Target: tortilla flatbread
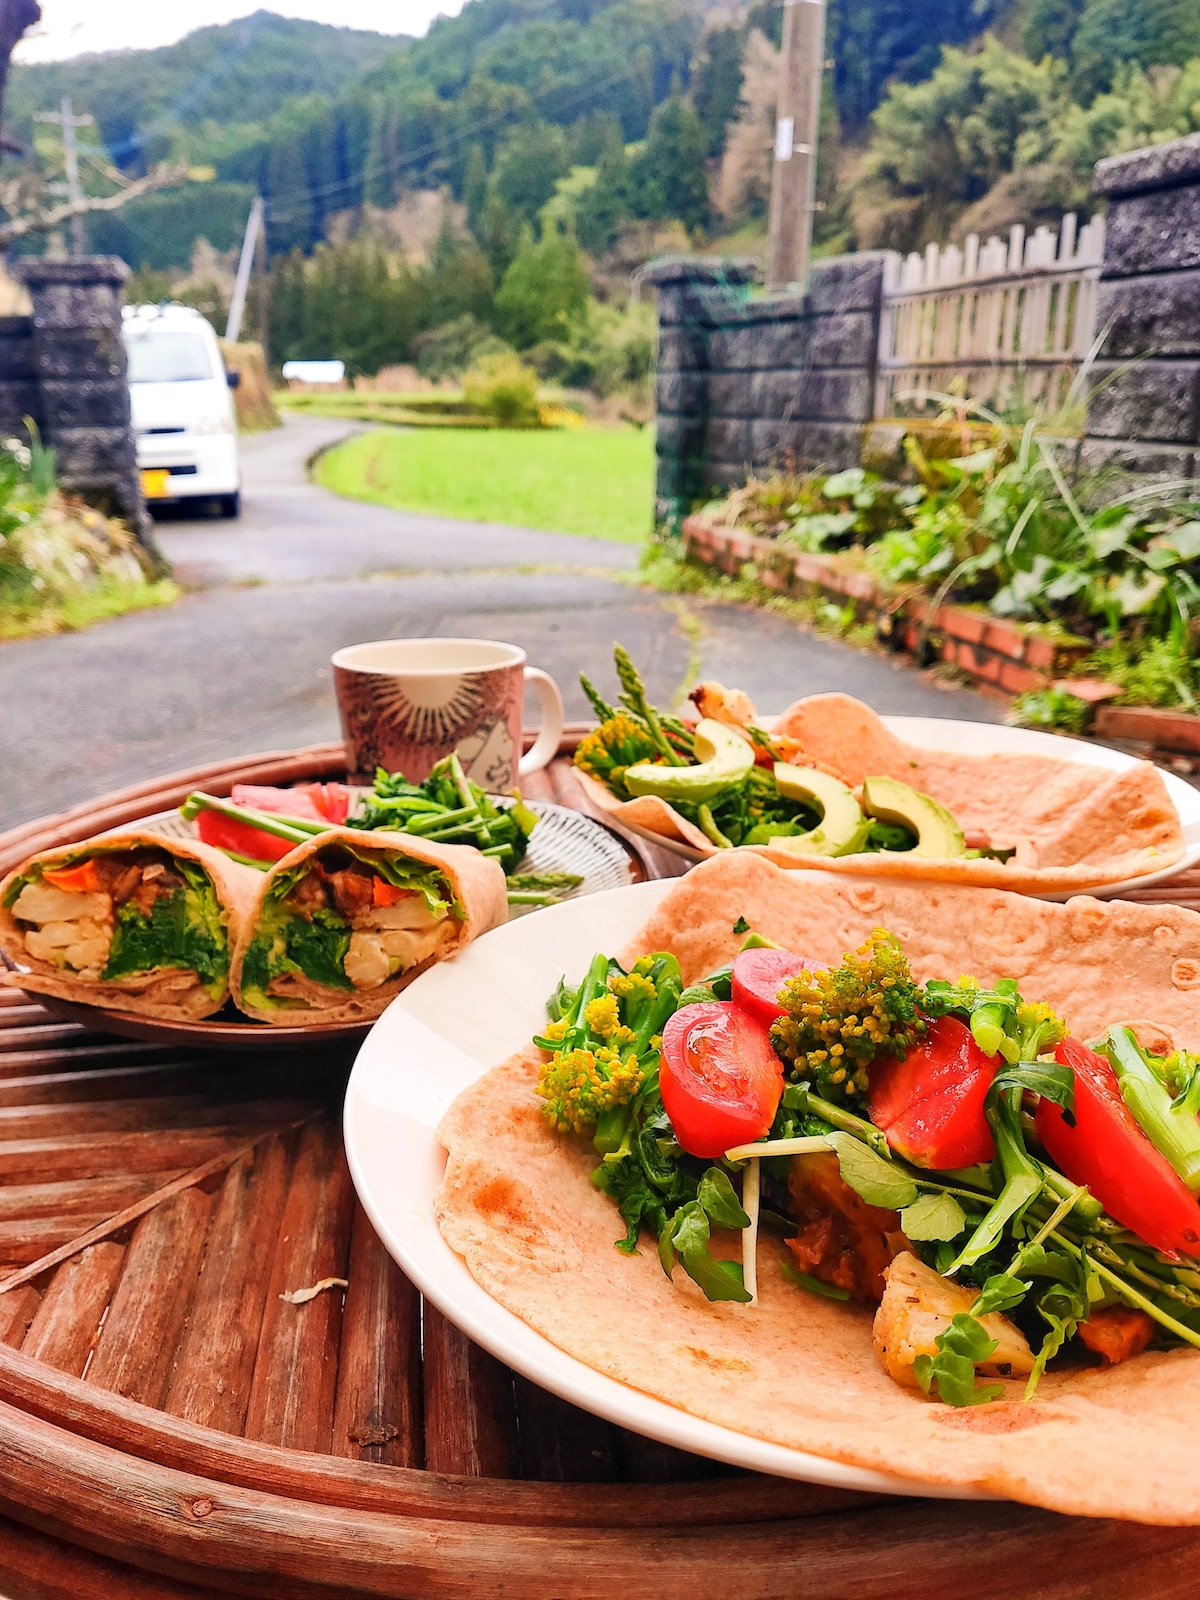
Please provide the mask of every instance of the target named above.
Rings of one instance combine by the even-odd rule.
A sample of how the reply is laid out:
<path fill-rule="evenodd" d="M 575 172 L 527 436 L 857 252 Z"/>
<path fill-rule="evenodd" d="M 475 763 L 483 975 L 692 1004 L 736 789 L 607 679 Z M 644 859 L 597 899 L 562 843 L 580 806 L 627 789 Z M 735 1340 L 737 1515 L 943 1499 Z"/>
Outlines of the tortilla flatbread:
<path fill-rule="evenodd" d="M 84 1004 L 164 1020 L 197 1020 L 217 1013 L 229 998 L 229 978 L 214 998 L 193 973 L 175 967 L 108 981 L 89 979 L 30 956 L 25 946 L 24 932 L 2 902 L 7 885 L 35 864 L 45 866 L 82 856 L 93 846 L 107 855 L 147 846 L 203 866 L 214 886 L 232 951 L 256 904 L 262 873 L 231 860 L 224 852 L 202 842 L 167 837 L 148 830 L 131 829 L 83 843 L 56 848 L 33 855 L 0 883 L 0 949 L 22 971 L 0 974 L 0 980 L 8 986 Z"/>
<path fill-rule="evenodd" d="M 996 848 L 1016 848 L 1011 861 L 920 858 L 905 852 L 883 852 L 831 858 L 792 852 L 778 845 L 746 846 L 781 866 L 796 869 L 826 869 L 853 876 L 947 882 L 1033 894 L 1080 892 L 1167 868 L 1184 855 L 1183 829 L 1158 769 L 1143 761 L 1121 772 L 1034 753 L 961 754 L 910 745 L 890 733 L 876 712 L 850 696 L 833 692 L 798 700 L 777 719 L 773 732 L 799 740 L 804 753 L 795 760 L 833 769 L 854 787 L 868 776 L 889 776 L 933 797 L 950 810 L 963 830 L 982 829 Z M 725 854 L 663 799 L 647 796 L 622 803 L 597 781 L 580 773 L 589 800 L 616 819 L 688 845 L 706 858 Z"/>
<path fill-rule="evenodd" d="M 454 1102 L 438 1131 L 449 1157 L 436 1208 L 440 1230 L 488 1293 L 563 1350 L 601 1372 L 716 1424 L 838 1461 L 949 1486 L 969 1486 L 1067 1513 L 1183 1525 L 1200 1525 L 1200 1461 L 1193 1420 L 1200 1409 L 1200 1351 L 1146 1352 L 1116 1368 L 1050 1370 L 1030 1404 L 1021 1402 L 1022 1382 L 1008 1382 L 1005 1400 L 963 1411 L 922 1399 L 887 1377 L 871 1348 L 873 1310 L 812 1297 L 786 1283 L 776 1268 L 783 1246 L 760 1238 L 758 1307 L 710 1304 L 680 1270 L 668 1283 L 649 1240 L 632 1259 L 612 1247 L 623 1228 L 614 1206 L 588 1182 L 596 1157 L 579 1141 L 555 1135 L 545 1125 L 534 1090 L 539 1056 L 531 1049 L 485 1075 Z M 1073 900 L 1062 906 L 1001 893 L 787 873 L 747 851 L 701 864 L 670 893 L 624 956 L 672 949 L 690 982 L 729 959 L 743 941 L 732 926 L 743 915 L 756 931 L 824 962 L 834 961 L 882 924 L 902 939 L 917 976 L 1018 977 L 1028 995 L 1053 1004 L 1084 1038 L 1118 1020 L 1152 1017 L 1180 1044 L 1200 1045 L 1200 915 L 1176 908 Z M 717 1253 L 737 1257 L 739 1245 L 731 1234 Z"/>
<path fill-rule="evenodd" d="M 235 1002 L 246 1015 L 277 1025 L 353 1023 L 377 1018 L 398 992 L 428 967 L 455 954 L 475 937 L 504 922 L 507 917 L 507 883 L 500 864 L 472 847 L 439 844 L 395 833 L 333 827 L 295 847 L 258 878 L 255 901 L 232 957 L 231 986 Z M 250 1003 L 243 993 L 242 975 L 246 953 L 255 933 L 262 904 L 277 878 L 326 848 L 346 844 L 360 851 L 380 851 L 434 866 L 443 873 L 464 913 L 434 954 L 423 961 L 397 973 L 376 988 L 349 992 L 326 987 L 301 974 L 289 980 L 289 1005 L 267 1008 Z"/>

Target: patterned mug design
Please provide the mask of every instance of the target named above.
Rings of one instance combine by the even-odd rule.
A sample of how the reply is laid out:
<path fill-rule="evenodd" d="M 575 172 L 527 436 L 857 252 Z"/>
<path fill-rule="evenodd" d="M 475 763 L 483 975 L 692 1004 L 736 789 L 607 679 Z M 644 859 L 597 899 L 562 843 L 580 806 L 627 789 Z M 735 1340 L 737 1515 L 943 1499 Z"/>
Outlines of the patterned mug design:
<path fill-rule="evenodd" d="M 511 790 L 518 776 L 543 767 L 556 751 L 562 728 L 561 695 L 548 675 L 526 666 L 524 651 L 492 641 L 404 640 L 357 646 L 334 654 L 333 669 L 351 775 L 370 781 L 377 767 L 404 774 L 410 781 L 421 782 L 437 762 L 456 750 L 469 778 L 493 793 Z M 523 693 L 526 677 L 533 681 L 542 700 L 544 727 L 533 750 L 521 760 Z"/>

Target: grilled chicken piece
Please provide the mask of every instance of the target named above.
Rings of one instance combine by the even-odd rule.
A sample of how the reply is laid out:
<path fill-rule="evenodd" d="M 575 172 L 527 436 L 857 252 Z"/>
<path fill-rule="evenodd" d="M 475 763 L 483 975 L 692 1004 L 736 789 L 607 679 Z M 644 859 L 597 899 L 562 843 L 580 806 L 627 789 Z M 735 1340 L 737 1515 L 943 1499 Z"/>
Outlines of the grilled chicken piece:
<path fill-rule="evenodd" d="M 938 1354 L 936 1340 L 949 1326 L 955 1313 L 969 1313 L 978 1292 L 947 1280 L 906 1250 L 895 1257 L 886 1273 L 886 1288 L 873 1324 L 873 1345 L 886 1371 L 897 1383 L 916 1390 L 920 1387 L 912 1369 L 917 1356 Z M 979 1319 L 991 1338 L 998 1341 L 997 1349 L 977 1369 L 986 1375 L 1025 1375 L 1032 1371 L 1034 1356 L 1024 1336 L 1010 1320 L 998 1313 L 990 1313 Z"/>

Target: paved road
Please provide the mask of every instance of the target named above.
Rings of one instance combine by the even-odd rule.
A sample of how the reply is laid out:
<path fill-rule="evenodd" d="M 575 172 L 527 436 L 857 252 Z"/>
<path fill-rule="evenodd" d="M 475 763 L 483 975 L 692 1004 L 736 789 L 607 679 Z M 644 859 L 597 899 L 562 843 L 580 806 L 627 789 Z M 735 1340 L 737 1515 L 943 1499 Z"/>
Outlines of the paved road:
<path fill-rule="evenodd" d="M 607 686 L 614 638 L 624 641 L 645 672 L 653 697 L 667 703 L 695 672 L 744 687 L 766 711 L 804 693 L 844 688 L 887 712 L 999 721 L 1001 706 L 970 691 L 941 689 L 924 674 L 807 633 L 774 616 L 735 606 L 688 603 L 635 586 L 635 550 L 586 538 L 401 513 L 332 496 L 306 481 L 308 457 L 348 430 L 324 419 L 297 418 L 280 431 L 244 441 L 244 514 L 238 522 L 168 520 L 158 525 L 161 546 L 190 592 L 173 608 L 115 619 L 78 634 L 0 644 L 0 822 L 6 826 L 156 773 L 219 757 L 337 737 L 338 725 L 328 666 L 332 650 L 371 637 L 473 635 L 517 641 L 563 685 L 569 716 L 587 714 L 576 676 L 581 669 Z"/>

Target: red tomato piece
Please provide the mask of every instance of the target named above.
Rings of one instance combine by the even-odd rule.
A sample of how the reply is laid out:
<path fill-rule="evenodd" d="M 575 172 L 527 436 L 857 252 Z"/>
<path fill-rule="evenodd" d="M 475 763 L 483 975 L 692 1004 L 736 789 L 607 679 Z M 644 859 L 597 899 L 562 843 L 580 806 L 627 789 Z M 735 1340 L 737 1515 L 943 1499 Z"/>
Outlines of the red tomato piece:
<path fill-rule="evenodd" d="M 764 947 L 740 951 L 732 962 L 732 1000 L 748 1012 L 769 1024 L 782 1014 L 783 1008 L 778 1004 L 777 997 L 787 980 L 803 970 L 816 968 L 817 964 L 785 950 Z"/>
<path fill-rule="evenodd" d="M 231 800 L 234 805 L 248 809 L 315 820 L 330 820 L 319 807 L 311 790 L 321 788 L 317 785 L 289 789 L 266 786 L 235 784 L 232 791 Z"/>
<path fill-rule="evenodd" d="M 68 892 L 91 892 L 100 890 L 100 882 L 97 865 L 94 859 L 90 859 L 70 868 L 51 868 L 43 869 L 43 878 L 55 887 Z"/>
<path fill-rule="evenodd" d="M 664 1026 L 660 1070 L 660 1088 L 664 1104 L 682 1148 L 696 1157 L 715 1158 L 736 1145 L 760 1139 L 770 1128 L 783 1091 L 782 1062 L 773 1049 L 766 1024 L 730 1002 L 707 1002 L 680 1008 Z"/>
<path fill-rule="evenodd" d="M 870 1066 L 868 1103 L 871 1120 L 884 1131 L 890 1147 L 918 1166 L 952 1171 L 994 1159 L 994 1140 L 984 1114 L 984 1102 L 998 1064 L 998 1057 L 985 1055 L 966 1026 L 955 1017 L 945 1017 L 931 1022 L 926 1037 L 901 1060 L 887 1057 Z"/>
<path fill-rule="evenodd" d="M 339 825 L 345 823 L 349 813 L 351 802 L 350 790 L 342 783 L 302 785 L 289 793 L 304 793 L 310 797 L 319 815 L 332 824 Z M 291 814 L 307 815 L 307 812 Z"/>
<path fill-rule="evenodd" d="M 1200 1205 L 1176 1172 L 1142 1132 L 1122 1098 L 1116 1074 L 1108 1060 L 1073 1038 L 1066 1038 L 1055 1051 L 1057 1061 L 1072 1068 L 1075 1080 L 1075 1126 L 1069 1126 L 1060 1107 L 1041 1099 L 1034 1116 L 1037 1135 L 1054 1165 L 1074 1183 L 1084 1183 L 1109 1214 L 1153 1247 L 1168 1254 L 1183 1253 L 1200 1257 Z"/>
<path fill-rule="evenodd" d="M 196 822 L 199 836 L 202 841 L 223 850 L 255 860 L 274 862 L 294 848 L 294 844 L 287 840 L 254 828 L 249 824 L 234 820 L 215 812 L 204 810 L 197 813 Z"/>
<path fill-rule="evenodd" d="M 411 895 L 413 891 L 392 885 L 376 875 L 372 881 L 372 889 L 373 905 L 381 907 L 386 907 L 394 905 Z"/>

